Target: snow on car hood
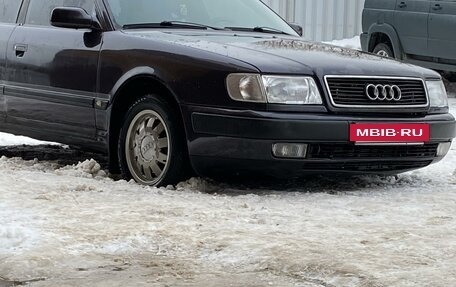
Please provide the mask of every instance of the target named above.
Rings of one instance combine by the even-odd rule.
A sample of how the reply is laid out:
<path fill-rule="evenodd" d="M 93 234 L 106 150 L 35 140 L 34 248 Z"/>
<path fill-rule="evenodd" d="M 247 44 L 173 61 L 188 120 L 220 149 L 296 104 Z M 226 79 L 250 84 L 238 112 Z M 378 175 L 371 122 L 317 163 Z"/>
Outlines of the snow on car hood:
<path fill-rule="evenodd" d="M 434 72 L 423 68 L 351 49 L 320 43 L 305 41 L 299 38 L 289 36 L 279 37 L 257 33 L 234 32 L 180 31 L 166 31 L 137 30 L 125 32 L 131 35 L 181 45 L 214 53 L 242 61 L 256 67 L 261 72 L 265 73 L 306 74 L 316 74 L 320 76 L 331 74 L 356 75 L 397 76 L 426 77 L 440 77 Z"/>

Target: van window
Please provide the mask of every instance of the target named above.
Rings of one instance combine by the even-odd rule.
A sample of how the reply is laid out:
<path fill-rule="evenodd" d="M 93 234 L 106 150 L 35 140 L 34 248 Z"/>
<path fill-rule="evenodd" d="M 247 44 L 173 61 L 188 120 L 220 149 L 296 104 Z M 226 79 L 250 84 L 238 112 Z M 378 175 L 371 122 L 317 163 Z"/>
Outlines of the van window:
<path fill-rule="evenodd" d="M 22 2 L 22 0 L 0 0 L 0 22 L 3 23 L 16 23 L 18 15 Z"/>
<path fill-rule="evenodd" d="M 74 7 L 83 8 L 87 13 L 92 14 L 95 10 L 95 4 L 94 0 L 37 0 L 31 0 L 29 6 L 27 14 L 25 23 L 30 25 L 45 26 L 51 26 L 50 21 L 52 12 L 54 8 L 59 7 Z"/>

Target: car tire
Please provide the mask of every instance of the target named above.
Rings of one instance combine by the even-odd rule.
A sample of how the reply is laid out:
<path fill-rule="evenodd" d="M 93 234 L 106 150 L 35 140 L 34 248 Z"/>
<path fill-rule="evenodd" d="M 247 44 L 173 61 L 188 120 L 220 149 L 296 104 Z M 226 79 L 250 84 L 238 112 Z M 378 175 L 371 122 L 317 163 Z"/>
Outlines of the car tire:
<path fill-rule="evenodd" d="M 394 58 L 394 53 L 392 49 L 389 44 L 383 43 L 379 43 L 381 44 L 376 45 L 373 51 L 374 54 L 384 57 L 389 58 Z"/>
<path fill-rule="evenodd" d="M 129 109 L 123 122 L 118 144 L 119 163 L 122 177 L 127 180 L 133 179 L 140 184 L 159 187 L 176 184 L 185 178 L 187 174 L 189 164 L 185 140 L 185 133 L 177 112 L 171 105 L 156 95 L 148 95 L 135 102 Z"/>

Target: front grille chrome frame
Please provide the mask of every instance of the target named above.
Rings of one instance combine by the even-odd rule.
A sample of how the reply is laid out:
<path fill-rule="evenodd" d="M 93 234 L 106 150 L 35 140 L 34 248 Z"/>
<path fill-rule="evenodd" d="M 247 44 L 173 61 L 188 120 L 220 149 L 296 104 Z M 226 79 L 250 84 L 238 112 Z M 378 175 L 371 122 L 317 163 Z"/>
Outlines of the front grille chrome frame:
<path fill-rule="evenodd" d="M 324 78 L 325 86 L 329 96 L 330 101 L 332 106 L 336 108 L 364 109 L 370 110 L 381 109 L 403 109 L 424 108 L 428 108 L 430 104 L 429 96 L 428 91 L 425 80 L 421 78 L 415 77 L 399 77 L 377 76 L 370 76 L 348 75 L 325 75 Z M 410 105 L 356 105 L 338 104 L 334 101 L 332 93 L 329 84 L 328 79 L 333 79 L 360 79 L 367 80 L 365 79 L 379 80 L 403 80 L 420 81 L 423 85 L 424 90 L 426 98 L 426 104 Z"/>

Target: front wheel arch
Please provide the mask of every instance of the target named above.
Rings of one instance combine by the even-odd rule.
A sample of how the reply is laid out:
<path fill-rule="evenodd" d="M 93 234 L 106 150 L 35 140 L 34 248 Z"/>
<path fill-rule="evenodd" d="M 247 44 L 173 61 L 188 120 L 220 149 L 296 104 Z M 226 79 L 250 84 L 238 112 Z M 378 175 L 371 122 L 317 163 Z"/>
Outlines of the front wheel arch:
<path fill-rule="evenodd" d="M 396 59 L 401 60 L 404 58 L 402 46 L 399 37 L 395 28 L 390 25 L 385 23 L 386 24 L 380 24 L 372 25 L 369 30 L 368 33 L 369 36 L 368 47 L 367 46 L 369 52 L 372 52 L 375 47 L 382 42 L 378 40 L 385 40 L 391 47 Z"/>
<path fill-rule="evenodd" d="M 128 80 L 118 89 L 108 110 L 109 128 L 108 145 L 109 169 L 112 174 L 120 174 L 120 168 L 118 160 L 118 142 L 122 125 L 122 122 L 129 108 L 139 99 L 150 94 L 158 95 L 162 100 L 167 102 L 171 106 L 178 116 L 183 126 L 183 122 L 184 122 L 180 106 L 175 96 L 170 89 L 157 79 L 149 75 L 136 75 Z M 186 135 L 185 127 L 182 132 Z"/>
<path fill-rule="evenodd" d="M 389 43 L 381 42 L 376 45 L 373 50 L 372 53 L 377 54 L 377 55 L 389 58 L 395 58 L 395 55 L 392 47 Z"/>
<path fill-rule="evenodd" d="M 142 96 L 129 108 L 122 122 L 122 126 L 118 142 L 118 157 L 121 174 L 124 179 L 133 179 L 141 184 L 155 186 L 165 186 L 169 184 L 176 184 L 188 176 L 189 164 L 188 157 L 188 153 L 186 149 L 186 137 L 183 131 L 182 124 L 177 113 L 171 105 L 159 95 L 152 95 Z"/>

